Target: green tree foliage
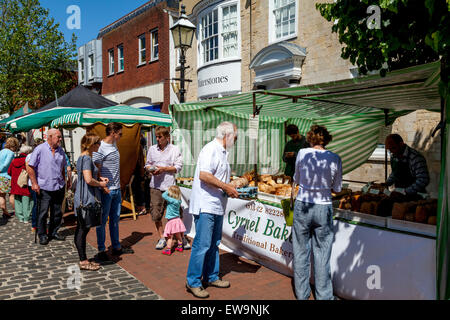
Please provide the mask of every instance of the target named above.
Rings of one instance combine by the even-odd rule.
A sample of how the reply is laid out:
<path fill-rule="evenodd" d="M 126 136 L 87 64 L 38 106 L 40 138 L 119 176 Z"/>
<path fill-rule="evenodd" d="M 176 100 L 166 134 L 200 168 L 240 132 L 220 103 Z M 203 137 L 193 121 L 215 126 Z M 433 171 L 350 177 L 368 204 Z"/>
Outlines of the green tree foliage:
<path fill-rule="evenodd" d="M 380 70 L 380 74 L 384 76 L 389 71 L 415 65 L 436 61 L 440 58 L 442 63 L 441 74 L 440 93 L 444 97 L 449 95 L 449 66 L 450 28 L 450 0 L 338 0 L 333 3 L 324 3 L 316 4 L 316 8 L 320 11 L 321 15 L 329 21 L 335 21 L 331 31 L 338 33 L 339 41 L 345 45 L 342 51 L 342 57 L 349 60 L 359 67 L 360 73 L 364 74 L 372 70 Z M 380 9 L 380 23 L 379 28 L 368 28 L 367 21 L 371 21 L 372 11 L 368 13 L 367 8 L 372 5 L 377 5 Z"/>
<path fill-rule="evenodd" d="M 41 106 L 54 100 L 56 92 L 59 96 L 64 94 L 76 83 L 72 72 L 75 68 L 76 39 L 74 34 L 70 43 L 66 42 L 63 34 L 59 29 L 59 25 L 50 17 L 47 9 L 41 7 L 39 0 L 0 0 L 0 104 L 3 112 L 12 113 L 27 102 L 32 106 Z"/>

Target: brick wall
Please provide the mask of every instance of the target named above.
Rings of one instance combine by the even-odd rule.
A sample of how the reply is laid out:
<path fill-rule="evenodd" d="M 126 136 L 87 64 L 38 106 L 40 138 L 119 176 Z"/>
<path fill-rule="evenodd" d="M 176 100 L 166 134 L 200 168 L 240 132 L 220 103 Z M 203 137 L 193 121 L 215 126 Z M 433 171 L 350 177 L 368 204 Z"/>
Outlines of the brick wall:
<path fill-rule="evenodd" d="M 169 19 L 167 13 L 164 13 L 165 3 L 161 3 L 108 33 L 103 36 L 103 93 L 105 95 L 120 92 L 159 83 L 164 81 L 164 97 L 163 112 L 168 112 L 168 105 L 170 101 L 169 82 L 169 62 Z M 150 59 L 150 31 L 157 28 L 158 30 L 159 44 L 159 59 L 149 63 Z M 147 63 L 139 67 L 139 49 L 138 37 L 143 34 L 146 36 L 146 57 Z M 117 73 L 118 67 L 118 57 L 117 46 L 123 44 L 124 50 L 124 72 Z M 108 51 L 114 48 L 115 68 L 115 74 L 109 77 L 109 56 Z"/>

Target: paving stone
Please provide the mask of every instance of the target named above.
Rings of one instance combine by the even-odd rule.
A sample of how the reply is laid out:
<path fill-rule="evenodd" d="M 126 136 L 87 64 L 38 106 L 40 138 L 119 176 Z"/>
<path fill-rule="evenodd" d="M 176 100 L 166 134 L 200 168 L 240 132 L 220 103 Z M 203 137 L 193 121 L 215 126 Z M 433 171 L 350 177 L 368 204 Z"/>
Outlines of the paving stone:
<path fill-rule="evenodd" d="M 0 223 L 0 246 L 2 253 L 0 260 L 0 300 L 77 300 L 81 299 L 110 300 L 115 297 L 117 300 L 154 299 L 160 298 L 152 291 L 123 269 L 117 263 L 102 266 L 102 269 L 95 273 L 81 272 L 81 290 L 75 290 L 67 288 L 67 281 L 75 274 L 68 272 L 68 268 L 79 263 L 78 254 L 73 242 L 73 234 L 67 232 L 66 241 L 62 242 L 51 241 L 48 246 L 42 246 L 34 242 L 34 234 L 30 232 L 29 226 L 18 223 L 15 217 L 6 223 Z M 94 257 L 97 253 L 97 249 L 87 244 L 87 253 L 89 257 Z"/>
<path fill-rule="evenodd" d="M 32 285 L 30 286 L 26 286 L 20 287 L 21 292 L 22 291 L 25 291 L 33 289 L 37 289 L 39 287 L 36 285 Z"/>
<path fill-rule="evenodd" d="M 80 295 L 79 294 L 77 291 L 72 291 L 74 292 L 70 292 L 56 295 L 54 298 L 57 300 L 62 299 L 72 298 Z"/>
<path fill-rule="evenodd" d="M 3 295 L 11 294 L 16 292 L 16 289 L 11 289 L 5 290 L 1 289 L 0 293 Z"/>
<path fill-rule="evenodd" d="M 22 291 L 14 293 L 13 292 L 13 296 L 17 297 L 22 296 L 31 296 L 35 294 L 36 293 L 32 290 L 28 290 L 30 291 Z"/>

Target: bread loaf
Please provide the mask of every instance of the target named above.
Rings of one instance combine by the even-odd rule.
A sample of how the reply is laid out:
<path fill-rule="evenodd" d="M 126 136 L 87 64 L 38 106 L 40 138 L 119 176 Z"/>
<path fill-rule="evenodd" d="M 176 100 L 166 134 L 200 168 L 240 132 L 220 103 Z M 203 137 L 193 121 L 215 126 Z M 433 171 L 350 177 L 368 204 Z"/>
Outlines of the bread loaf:
<path fill-rule="evenodd" d="M 426 207 L 425 205 L 418 205 L 416 209 L 415 216 L 415 221 L 421 223 L 426 223 L 428 219 Z"/>
<path fill-rule="evenodd" d="M 375 201 L 371 201 L 370 203 L 371 207 L 370 208 L 370 213 L 368 214 L 375 215 L 377 214 L 377 210 L 379 203 L 380 202 Z"/>
<path fill-rule="evenodd" d="M 372 206 L 371 202 L 365 202 L 361 203 L 361 206 L 359 212 L 367 214 L 371 214 L 370 213 L 372 210 Z"/>
<path fill-rule="evenodd" d="M 404 220 L 408 207 L 407 209 L 406 203 L 402 203 L 396 202 L 393 205 L 392 214 L 392 218 L 395 219 Z"/>
<path fill-rule="evenodd" d="M 414 222 L 415 220 L 415 213 L 409 213 L 411 212 L 405 214 L 405 220 L 407 221 Z"/>
<path fill-rule="evenodd" d="M 358 212 L 360 211 L 361 202 L 360 199 L 361 194 L 359 193 L 354 193 L 351 198 L 352 210 Z"/>
<path fill-rule="evenodd" d="M 428 218 L 427 223 L 431 225 L 436 225 L 437 223 L 437 216 L 431 216 L 429 217 Z"/>
<path fill-rule="evenodd" d="M 267 184 L 273 186 L 271 187 L 276 187 L 277 185 L 277 183 L 272 179 L 271 179 L 266 182 Z"/>
<path fill-rule="evenodd" d="M 393 206 L 394 203 L 392 199 L 388 197 L 381 199 L 378 205 L 376 215 L 379 216 L 384 216 L 382 217 L 390 216 L 392 212 Z"/>

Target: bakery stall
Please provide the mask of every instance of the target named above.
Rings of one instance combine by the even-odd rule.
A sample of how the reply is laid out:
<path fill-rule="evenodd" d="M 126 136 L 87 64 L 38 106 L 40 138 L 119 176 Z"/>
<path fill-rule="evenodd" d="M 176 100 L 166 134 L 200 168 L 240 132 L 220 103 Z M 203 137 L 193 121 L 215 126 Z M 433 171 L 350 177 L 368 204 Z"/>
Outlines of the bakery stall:
<path fill-rule="evenodd" d="M 284 274 L 292 276 L 292 248 L 291 227 L 287 226 L 280 202 L 291 195 L 291 179 L 279 173 L 284 171 L 281 156 L 285 138 L 284 129 L 290 123 L 298 125 L 301 134 L 305 134 L 313 123 L 326 126 L 333 136 L 333 141 L 327 148 L 341 156 L 344 174 L 365 163 L 375 148 L 381 129 L 399 117 L 412 111 L 392 107 L 386 103 L 384 110 L 361 104 L 331 100 L 331 89 L 316 86 L 247 93 L 225 98 L 171 106 L 174 130 L 174 142 L 181 146 L 185 165 L 177 181 L 183 192 L 184 220 L 190 236 L 196 235 L 193 219 L 187 212 L 197 155 L 202 146 L 213 139 L 217 125 L 223 121 L 231 121 L 240 128 L 238 143 L 230 156 L 232 171 L 232 182 L 240 191 L 241 199 L 229 199 L 224 219 L 222 249 L 245 257 Z M 333 195 L 335 237 L 331 259 L 331 267 L 335 294 L 344 299 L 436 299 L 436 232 L 438 200 L 424 194 L 413 198 L 406 196 L 402 189 L 390 190 L 373 183 L 369 183 L 358 191 L 344 186 L 342 192 Z M 396 81 L 403 82 L 406 73 L 394 72 L 385 78 L 371 76 L 359 84 L 343 82 L 329 84 L 330 88 L 340 88 L 342 95 L 350 90 L 365 92 L 372 87 L 392 86 Z M 413 74 L 426 80 L 436 72 L 435 64 Z M 435 110 L 436 105 L 431 105 L 430 109 Z"/>

